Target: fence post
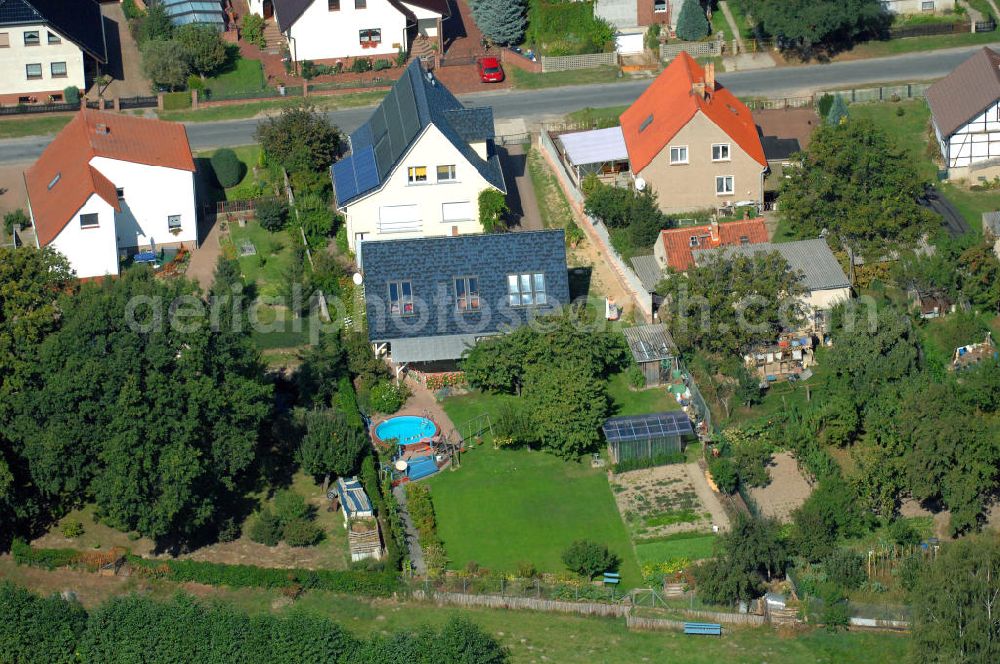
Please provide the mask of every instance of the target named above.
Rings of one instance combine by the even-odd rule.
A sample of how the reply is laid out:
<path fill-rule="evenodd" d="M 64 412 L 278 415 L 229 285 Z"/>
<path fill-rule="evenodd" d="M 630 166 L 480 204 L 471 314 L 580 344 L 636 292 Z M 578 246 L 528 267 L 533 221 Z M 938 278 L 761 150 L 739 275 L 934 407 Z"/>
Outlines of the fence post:
<path fill-rule="evenodd" d="M 199 107 L 199 98 L 197 89 L 191 89 L 191 95 L 192 109 L 196 111 Z"/>
<path fill-rule="evenodd" d="M 157 92 L 157 111 L 164 111 L 164 92 Z"/>
<path fill-rule="evenodd" d="M 117 95 L 113 100 L 113 111 L 115 112 L 119 112 L 121 111 L 120 104 L 120 99 Z"/>
<path fill-rule="evenodd" d="M 308 97 L 309 82 L 304 80 L 303 85 L 303 97 Z"/>

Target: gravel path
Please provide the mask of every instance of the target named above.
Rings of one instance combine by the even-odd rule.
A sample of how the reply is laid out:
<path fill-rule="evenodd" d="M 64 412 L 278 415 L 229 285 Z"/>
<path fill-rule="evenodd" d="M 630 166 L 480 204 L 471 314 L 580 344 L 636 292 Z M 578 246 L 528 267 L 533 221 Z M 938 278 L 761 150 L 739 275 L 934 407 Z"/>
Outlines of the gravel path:
<path fill-rule="evenodd" d="M 697 463 L 688 463 L 685 467 L 696 492 L 703 506 L 711 515 L 713 525 L 718 526 L 720 531 L 727 531 L 730 526 L 729 518 L 718 497 L 710 487 L 703 471 Z"/>
<path fill-rule="evenodd" d="M 393 488 L 393 495 L 397 500 L 400 510 L 400 514 L 404 527 L 407 545 L 414 572 L 418 575 L 422 575 L 426 573 L 426 568 L 423 558 L 422 550 L 418 541 L 418 537 L 416 529 L 411 519 L 407 509 L 405 488 L 402 484 Z"/>

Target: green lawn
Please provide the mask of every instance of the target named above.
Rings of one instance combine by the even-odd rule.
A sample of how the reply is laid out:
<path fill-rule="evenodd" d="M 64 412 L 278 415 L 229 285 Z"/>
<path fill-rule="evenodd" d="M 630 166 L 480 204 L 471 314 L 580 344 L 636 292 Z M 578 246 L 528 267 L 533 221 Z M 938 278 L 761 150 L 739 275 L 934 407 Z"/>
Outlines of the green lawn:
<path fill-rule="evenodd" d="M 265 82 L 262 64 L 259 60 L 248 59 L 237 56 L 231 68 L 215 76 L 205 79 L 205 87 L 211 91 L 212 97 L 222 97 L 228 95 L 240 94 L 264 90 Z"/>
<path fill-rule="evenodd" d="M 637 556 L 640 564 L 663 562 L 679 558 L 687 558 L 691 560 L 699 560 L 708 558 L 712 556 L 716 535 L 709 533 L 698 533 L 679 533 L 666 537 L 653 540 L 637 542 L 635 547 Z"/>
<path fill-rule="evenodd" d="M 860 44 L 833 60 L 840 60 L 883 57 L 914 52 L 921 52 L 958 47 L 994 43 L 997 39 L 997 32 L 969 33 L 964 33 L 904 38 L 881 41 L 872 41 Z"/>
<path fill-rule="evenodd" d="M 613 402 L 612 407 L 615 415 L 624 416 L 678 410 L 680 406 L 675 399 L 671 397 L 665 388 L 652 388 L 640 390 L 633 390 L 629 385 L 627 373 L 623 372 L 610 377 L 608 390 Z"/>
<path fill-rule="evenodd" d="M 283 230 L 276 233 L 271 233 L 263 228 L 255 221 L 249 221 L 245 227 L 241 227 L 236 224 L 230 224 L 230 236 L 238 255 L 239 248 L 246 239 L 252 242 L 257 251 L 256 255 L 240 256 L 238 260 L 244 277 L 246 281 L 256 283 L 260 296 L 274 296 L 280 293 L 279 285 L 284 279 L 292 258 L 291 246 L 292 240 L 287 231 Z"/>
<path fill-rule="evenodd" d="M 507 71 L 515 87 L 523 89 L 535 89 L 576 85 L 613 82 L 619 80 L 628 80 L 628 78 L 619 78 L 619 68 L 609 66 L 603 66 L 594 68 L 537 74 L 524 71 L 514 67 L 509 67 Z"/>
<path fill-rule="evenodd" d="M 220 191 L 213 177 L 208 177 L 212 169 L 210 161 L 216 150 L 212 150 L 196 153 L 198 170 L 206 170 L 205 177 L 200 181 L 201 187 L 200 194 L 206 201 L 237 200 L 243 200 L 257 197 L 261 194 L 254 180 L 253 167 L 259 162 L 261 150 L 258 145 L 250 145 L 231 148 L 244 166 L 243 176 L 240 181 L 232 187 Z"/>
<path fill-rule="evenodd" d="M 621 572 L 625 586 L 634 586 L 642 581 L 626 528 L 620 518 L 604 471 L 590 468 L 587 459 L 581 463 L 565 461 L 545 452 L 524 450 L 494 450 L 486 437 L 482 445 L 463 455 L 460 470 L 442 473 L 430 480 L 439 532 L 453 568 L 460 568 L 472 560 L 488 568 L 513 570 L 519 561 L 529 561 L 542 571 L 557 572 L 565 570 L 560 558 L 564 549 L 576 539 L 589 539 L 605 544 L 622 559 Z M 474 416 L 487 411 L 495 416 L 503 399 L 477 393 L 446 399 L 442 404 L 452 421 L 459 427 Z"/>
<path fill-rule="evenodd" d="M 538 201 L 542 223 L 545 228 L 566 228 L 570 225 L 575 223 L 573 214 L 565 195 L 553 173 L 537 148 L 532 147 L 529 152 L 527 162 L 530 179 Z"/>
<path fill-rule="evenodd" d="M 602 128 L 617 126 L 620 124 L 619 117 L 629 106 L 612 106 L 596 108 L 589 107 L 567 114 L 566 119 L 569 122 L 575 122 Z"/>
<path fill-rule="evenodd" d="M 25 114 L 21 116 L 9 117 L 0 120 L 0 139 L 52 134 L 57 133 L 73 118 L 72 114 L 43 115 L 42 116 Z"/>

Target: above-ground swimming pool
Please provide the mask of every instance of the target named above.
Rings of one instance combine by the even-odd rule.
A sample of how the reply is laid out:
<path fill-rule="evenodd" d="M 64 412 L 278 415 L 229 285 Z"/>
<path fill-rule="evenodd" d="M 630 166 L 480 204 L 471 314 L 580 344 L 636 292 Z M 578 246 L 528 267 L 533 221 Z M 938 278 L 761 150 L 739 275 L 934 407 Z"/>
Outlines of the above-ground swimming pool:
<path fill-rule="evenodd" d="M 387 442 L 394 439 L 398 445 L 404 446 L 417 443 L 422 440 L 431 438 L 437 434 L 438 426 L 430 419 L 418 416 L 399 416 L 388 419 L 375 427 L 375 435 L 380 441 Z"/>

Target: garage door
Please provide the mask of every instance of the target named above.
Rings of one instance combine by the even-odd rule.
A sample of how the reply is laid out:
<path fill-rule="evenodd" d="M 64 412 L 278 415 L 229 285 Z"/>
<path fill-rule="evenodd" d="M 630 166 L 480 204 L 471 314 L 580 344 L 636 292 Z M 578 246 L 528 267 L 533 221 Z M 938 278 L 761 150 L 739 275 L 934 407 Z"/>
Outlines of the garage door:
<path fill-rule="evenodd" d="M 452 222 L 473 220 L 477 218 L 476 210 L 472 203 L 468 201 L 456 202 L 444 203 L 442 206 L 442 220 L 445 222 Z"/>
<path fill-rule="evenodd" d="M 379 233 L 397 233 L 419 231 L 421 227 L 419 205 L 401 205 L 399 206 L 381 206 L 379 212 Z"/>
<path fill-rule="evenodd" d="M 644 48 L 644 33 L 629 33 L 627 34 L 620 34 L 616 35 L 616 49 L 619 54 L 634 54 L 643 52 Z"/>

